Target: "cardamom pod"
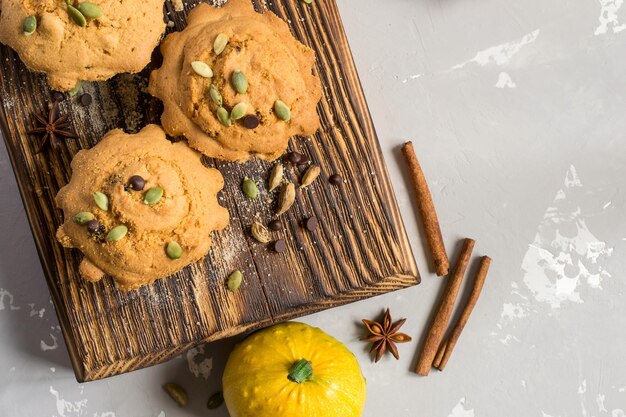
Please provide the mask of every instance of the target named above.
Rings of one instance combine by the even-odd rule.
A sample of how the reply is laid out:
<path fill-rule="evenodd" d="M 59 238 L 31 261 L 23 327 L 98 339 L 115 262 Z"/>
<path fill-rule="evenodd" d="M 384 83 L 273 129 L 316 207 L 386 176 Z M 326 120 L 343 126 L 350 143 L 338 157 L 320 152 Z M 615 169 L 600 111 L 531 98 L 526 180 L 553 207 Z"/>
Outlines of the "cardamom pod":
<path fill-rule="evenodd" d="M 213 83 L 209 87 L 209 93 L 210 97 L 215 104 L 219 107 L 222 107 L 223 103 L 223 99 L 221 94 L 218 89 Z"/>
<path fill-rule="evenodd" d="M 31 16 L 26 17 L 23 22 L 22 27 L 24 35 L 29 36 L 33 34 L 36 31 L 37 27 L 37 21 L 36 17 L 31 15 Z"/>
<path fill-rule="evenodd" d="M 217 392 L 210 397 L 207 403 L 207 408 L 210 409 L 215 409 L 222 405 L 224 401 L 223 394 L 221 391 Z"/>
<path fill-rule="evenodd" d="M 167 383 L 163 387 L 172 399 L 181 407 L 186 407 L 188 403 L 188 396 L 186 392 L 180 385 L 173 383 Z"/>
<path fill-rule="evenodd" d="M 84 2 L 78 5 L 78 9 L 83 15 L 86 19 L 96 19 L 102 16 L 102 11 L 99 6 L 93 3 L 89 2 Z"/>
<path fill-rule="evenodd" d="M 170 241 L 167 246 L 166 249 L 166 253 L 169 258 L 175 260 L 175 259 L 179 259 L 182 255 L 183 250 L 181 246 L 177 242 L 173 241 Z"/>
<path fill-rule="evenodd" d="M 231 77 L 231 82 L 234 88 L 238 93 L 243 94 L 247 93 L 248 87 L 248 81 L 245 75 L 239 70 L 234 71 Z"/>
<path fill-rule="evenodd" d="M 275 189 L 279 186 L 283 179 L 284 171 L 282 164 L 278 163 L 272 168 L 270 174 L 268 183 L 269 191 L 273 191 Z"/>
<path fill-rule="evenodd" d="M 191 61 L 191 66 L 194 72 L 198 75 L 205 78 L 212 78 L 213 76 L 213 72 L 209 65 L 204 62 L 200 61 L 193 61 L 192 63 Z"/>
<path fill-rule="evenodd" d="M 283 121 L 289 121 L 291 117 L 291 111 L 288 105 L 281 100 L 276 100 L 275 104 L 274 105 L 274 110 L 278 118 Z"/>
<path fill-rule="evenodd" d="M 214 42 L 213 48 L 216 55 L 220 55 L 224 50 L 229 40 L 229 36 L 224 33 L 219 33 L 221 34 L 218 34 Z"/>
<path fill-rule="evenodd" d="M 85 17 L 78 9 L 69 4 L 67 6 L 67 11 L 72 20 L 78 25 L 84 28 L 87 24 Z"/>
<path fill-rule="evenodd" d="M 230 117 L 232 121 L 238 120 L 245 116 L 248 108 L 247 104 L 243 102 L 236 104 L 231 111 Z"/>
<path fill-rule="evenodd" d="M 271 240 L 271 236 L 269 230 L 263 225 L 260 222 L 256 221 L 251 225 L 251 234 L 254 238 L 256 240 L 261 243 L 269 243 Z"/>
<path fill-rule="evenodd" d="M 95 219 L 95 215 L 90 212 L 80 212 L 75 215 L 73 219 L 75 223 L 80 225 L 84 225 L 90 221 L 91 221 Z"/>
<path fill-rule="evenodd" d="M 259 191 L 257 186 L 255 182 L 249 178 L 245 177 L 242 183 L 242 190 L 245 195 L 250 199 L 255 199 L 258 197 Z"/>
<path fill-rule="evenodd" d="M 301 181 L 300 188 L 303 188 L 308 186 L 312 184 L 319 175 L 320 175 L 321 171 L 320 167 L 315 165 L 311 165 L 305 172 L 302 177 Z"/>
<path fill-rule="evenodd" d="M 158 203 L 161 199 L 162 198 L 164 193 L 164 189 L 158 186 L 156 186 L 149 189 L 148 189 L 144 197 L 144 203 L 151 206 Z"/>
<path fill-rule="evenodd" d="M 229 112 L 223 107 L 219 107 L 217 110 L 216 114 L 219 121 L 225 126 L 229 127 L 232 125 L 232 121 L 230 118 Z"/>
<path fill-rule="evenodd" d="M 108 197 L 103 193 L 98 191 L 93 193 L 93 197 L 96 205 L 99 208 L 104 211 L 108 211 L 109 205 Z"/>
<path fill-rule="evenodd" d="M 124 225 L 120 225 L 115 227 L 109 231 L 106 237 L 106 241 L 118 241 L 124 237 L 125 237 L 128 231 L 128 227 Z"/>
<path fill-rule="evenodd" d="M 227 280 L 227 286 L 228 290 L 232 292 L 236 292 L 238 290 L 242 283 L 243 279 L 243 275 L 241 271 L 237 270 L 232 273 L 229 276 Z"/>
<path fill-rule="evenodd" d="M 288 183 L 284 185 L 279 196 L 278 205 L 277 215 L 280 215 L 284 213 L 289 210 L 289 209 L 293 204 L 295 200 L 295 187 L 293 183 Z"/>

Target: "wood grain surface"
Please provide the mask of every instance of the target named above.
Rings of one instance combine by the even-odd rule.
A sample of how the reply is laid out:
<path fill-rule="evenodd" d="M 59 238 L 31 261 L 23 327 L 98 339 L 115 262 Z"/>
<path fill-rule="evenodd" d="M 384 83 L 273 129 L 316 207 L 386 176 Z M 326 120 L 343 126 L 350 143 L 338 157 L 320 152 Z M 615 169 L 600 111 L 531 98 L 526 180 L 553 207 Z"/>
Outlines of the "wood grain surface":
<path fill-rule="evenodd" d="M 159 363 L 198 344 L 227 337 L 274 323 L 419 283 L 419 276 L 337 9 L 335 0 L 315 0 L 311 6 L 299 0 L 276 1 L 255 5 L 260 12 L 269 9 L 288 22 L 294 36 L 317 51 L 317 72 L 323 84 L 324 96 L 318 108 L 323 128 L 311 138 L 293 138 L 290 147 L 309 156 L 322 170 L 322 176 L 310 187 L 299 193 L 293 208 L 282 218 L 284 229 L 276 234 L 285 239 L 289 248 L 282 254 L 273 253 L 250 237 L 248 230 L 256 215 L 266 223 L 272 218 L 274 199 L 265 187 L 269 163 L 257 160 L 242 164 L 205 159 L 206 164 L 220 169 L 227 183 L 220 199 L 231 213 L 231 224 L 225 231 L 214 234 L 214 242 L 208 257 L 171 277 L 133 292 L 119 292 L 108 278 L 95 285 L 83 281 L 78 275 L 80 251 L 63 249 L 54 237 L 63 215 L 53 204 L 56 193 L 70 179 L 70 159 L 81 149 L 92 147 L 109 129 L 120 128 L 133 133 L 148 123 L 159 123 L 161 103 L 145 93 L 149 71 L 161 62 L 156 50 L 152 64 L 140 74 L 118 76 L 104 83 L 83 83 L 82 93 L 89 93 L 94 99 L 90 106 L 81 106 L 78 97 L 66 98 L 60 105 L 61 114 L 67 114 L 79 139 L 68 139 L 60 146 L 37 154 L 38 138 L 25 134 L 36 125 L 31 113 L 46 111 L 52 102 L 44 76 L 28 71 L 13 51 L 0 44 L 0 124 L 70 356 L 79 382 L 99 379 Z M 239 186 L 244 175 L 258 180 L 264 197 L 250 202 L 241 194 Z M 168 1 L 164 11 L 176 25 L 168 31 L 184 29 L 186 13 L 197 3 L 187 3 L 183 12 L 175 12 Z M 226 291 L 224 279 L 236 268 L 245 272 L 245 282 L 237 293 Z M 321 220 L 318 228 L 312 233 L 301 227 L 301 220 L 312 215 Z M 329 185 L 327 177 L 338 172 L 346 181 L 340 187 Z M 286 174 L 296 185 L 301 173 L 286 164 Z"/>

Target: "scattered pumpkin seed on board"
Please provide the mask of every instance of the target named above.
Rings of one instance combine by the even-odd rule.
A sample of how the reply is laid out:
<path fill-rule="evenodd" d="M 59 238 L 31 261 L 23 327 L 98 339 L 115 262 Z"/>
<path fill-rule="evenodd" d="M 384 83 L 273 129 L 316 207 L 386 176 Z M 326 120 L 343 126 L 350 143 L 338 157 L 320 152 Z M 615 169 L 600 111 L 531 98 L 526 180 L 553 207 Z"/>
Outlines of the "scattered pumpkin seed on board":
<path fill-rule="evenodd" d="M 257 186 L 255 182 L 249 178 L 245 177 L 242 183 L 242 190 L 245 196 L 250 199 L 255 199 L 258 197 L 259 191 Z"/>
<path fill-rule="evenodd" d="M 93 193 L 93 196 L 96 206 L 102 210 L 107 211 L 109 207 L 109 203 L 108 198 L 104 193 L 98 191 Z"/>
<path fill-rule="evenodd" d="M 186 407 L 188 403 L 188 396 L 185 390 L 179 385 L 175 383 L 168 383 L 163 386 L 164 389 L 175 402 L 181 407 Z"/>
<path fill-rule="evenodd" d="M 33 34 L 36 31 L 37 27 L 37 20 L 35 16 L 29 16 L 24 19 L 22 26 L 23 31 L 24 35 L 29 36 Z"/>
<path fill-rule="evenodd" d="M 243 275 L 241 271 L 240 270 L 236 270 L 230 274 L 227 280 L 227 286 L 228 290 L 232 292 L 236 292 L 239 288 L 241 286 L 243 279 Z"/>

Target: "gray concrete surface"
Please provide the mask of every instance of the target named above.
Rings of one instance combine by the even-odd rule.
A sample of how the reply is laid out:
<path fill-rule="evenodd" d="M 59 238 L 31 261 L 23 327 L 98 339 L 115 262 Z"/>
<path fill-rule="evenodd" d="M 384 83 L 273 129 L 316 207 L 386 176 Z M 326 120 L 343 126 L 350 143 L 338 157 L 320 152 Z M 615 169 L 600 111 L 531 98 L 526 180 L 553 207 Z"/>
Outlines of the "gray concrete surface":
<path fill-rule="evenodd" d="M 624 300 L 626 260 L 626 95 L 626 7 L 621 0 L 472 0 L 338 0 L 340 9 L 423 278 L 421 286 L 308 317 L 304 321 L 324 328 L 356 352 L 368 381 L 367 417 L 497 417 L 626 416 L 626 304 Z M 225 409 L 209 412 L 203 408 L 208 395 L 215 391 L 232 341 L 208 345 L 163 365 L 103 381 L 80 385 L 75 383 L 4 147 L 0 145 L 0 356 L 0 416 L 127 417 L 227 416 Z M 446 371 L 423 379 L 411 374 L 417 343 L 400 346 L 401 361 L 388 358 L 374 366 L 359 340 L 358 319 L 375 316 L 389 305 L 394 315 L 409 318 L 405 330 L 420 342 L 442 282 L 430 273 L 397 147 L 408 138 L 414 140 L 437 205 L 448 248 L 467 235 L 477 239 L 476 253 L 492 255 L 494 264 L 482 297 Z M 191 407 L 180 411 L 162 392 L 160 384 L 174 379 L 190 390 Z"/>

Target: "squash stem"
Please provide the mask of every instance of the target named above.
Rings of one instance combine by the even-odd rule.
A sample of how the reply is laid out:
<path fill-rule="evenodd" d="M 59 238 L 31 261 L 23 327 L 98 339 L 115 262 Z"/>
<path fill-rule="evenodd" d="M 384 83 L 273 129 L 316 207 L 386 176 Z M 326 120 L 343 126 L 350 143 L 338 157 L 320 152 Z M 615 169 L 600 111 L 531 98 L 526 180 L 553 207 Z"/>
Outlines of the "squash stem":
<path fill-rule="evenodd" d="M 288 375 L 288 379 L 299 384 L 308 380 L 312 377 L 313 373 L 312 363 L 305 359 L 300 359 L 294 363 L 291 367 Z"/>

